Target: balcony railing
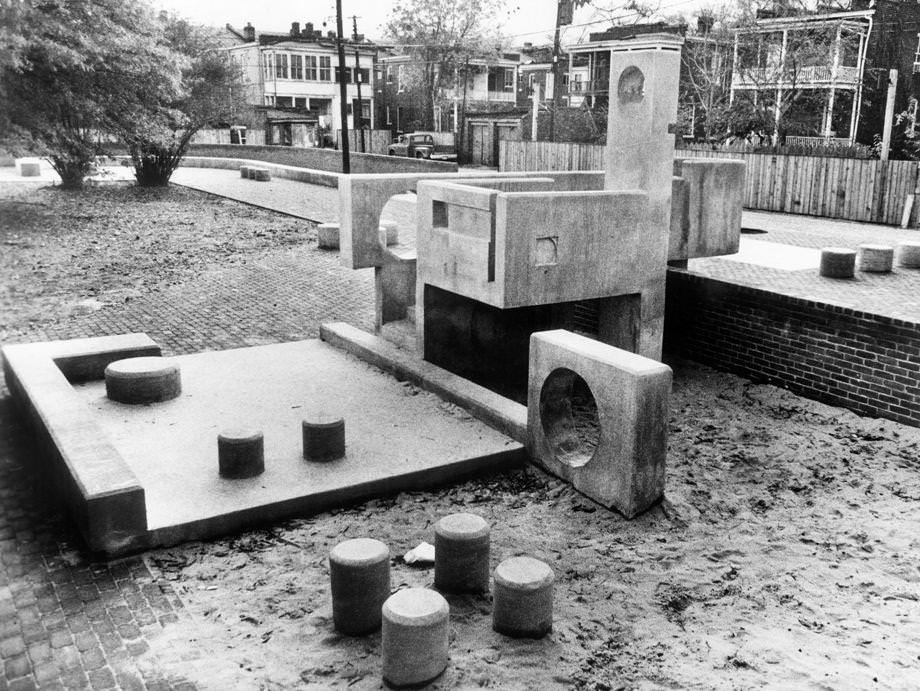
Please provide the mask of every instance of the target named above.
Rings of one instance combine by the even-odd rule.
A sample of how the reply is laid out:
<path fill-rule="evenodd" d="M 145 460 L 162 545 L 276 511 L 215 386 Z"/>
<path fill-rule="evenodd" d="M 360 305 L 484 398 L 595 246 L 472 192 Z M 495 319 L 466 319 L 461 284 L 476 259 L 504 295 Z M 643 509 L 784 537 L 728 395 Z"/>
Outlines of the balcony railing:
<path fill-rule="evenodd" d="M 838 66 L 835 77 L 833 67 L 828 65 L 813 65 L 800 67 L 796 69 L 788 68 L 782 71 L 775 67 L 757 68 L 750 68 L 734 72 L 731 85 L 735 88 L 747 88 L 788 87 L 795 86 L 799 88 L 821 88 L 833 85 L 840 87 L 855 87 L 859 84 L 860 74 L 858 67 L 844 66 Z"/>
<path fill-rule="evenodd" d="M 574 95 L 580 95 L 598 93 L 606 93 L 608 86 L 608 80 L 594 80 L 592 81 L 574 81 L 569 83 L 568 88 L 568 93 Z"/>
<path fill-rule="evenodd" d="M 497 91 L 489 90 L 487 96 L 487 101 L 507 101 L 514 102 L 516 99 L 516 94 L 512 91 Z"/>

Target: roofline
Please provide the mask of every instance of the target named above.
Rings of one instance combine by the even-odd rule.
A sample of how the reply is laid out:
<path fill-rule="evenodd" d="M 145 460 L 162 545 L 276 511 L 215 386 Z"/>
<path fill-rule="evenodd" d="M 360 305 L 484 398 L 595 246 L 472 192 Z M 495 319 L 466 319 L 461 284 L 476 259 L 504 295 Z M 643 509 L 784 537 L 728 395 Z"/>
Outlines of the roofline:
<path fill-rule="evenodd" d="M 875 13 L 874 7 L 873 9 L 822 14 L 799 15 L 788 17 L 766 18 L 757 20 L 754 27 L 739 29 L 735 33 L 756 33 L 761 28 L 782 27 L 789 25 L 829 22 L 846 19 L 871 19 Z"/>

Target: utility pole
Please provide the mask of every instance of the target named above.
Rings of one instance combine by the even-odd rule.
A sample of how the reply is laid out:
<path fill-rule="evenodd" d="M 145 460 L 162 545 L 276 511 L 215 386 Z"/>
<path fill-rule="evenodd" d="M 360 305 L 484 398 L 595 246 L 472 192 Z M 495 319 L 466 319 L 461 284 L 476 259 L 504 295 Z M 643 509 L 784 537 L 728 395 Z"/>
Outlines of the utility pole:
<path fill-rule="evenodd" d="M 554 142 L 555 134 L 555 120 L 556 110 L 560 107 L 561 99 L 560 52 L 560 34 L 561 26 L 572 22 L 574 0 L 557 0 L 557 12 L 553 48 L 552 66 L 553 86 L 552 111 L 551 109 L 549 140 Z"/>
<path fill-rule="evenodd" d="M 350 174 L 350 164 L 347 116 L 347 86 L 345 77 L 346 73 L 344 43 L 342 8 L 341 0 L 336 0 L 337 42 L 338 55 L 340 103 L 342 162 L 342 174 Z"/>
<path fill-rule="evenodd" d="M 891 134 L 898 78 L 898 69 L 890 69 L 889 72 L 887 97 L 883 128 L 882 147 L 880 154 L 880 160 L 888 160 L 891 140 Z"/>
<path fill-rule="evenodd" d="M 354 115 L 357 128 L 360 133 L 360 145 L 362 154 L 366 152 L 365 131 L 363 125 L 363 105 L 361 91 L 361 79 L 357 23 L 357 15 L 352 15 L 353 25 L 353 40 L 355 43 L 355 79 L 357 87 L 357 97 L 359 114 Z"/>

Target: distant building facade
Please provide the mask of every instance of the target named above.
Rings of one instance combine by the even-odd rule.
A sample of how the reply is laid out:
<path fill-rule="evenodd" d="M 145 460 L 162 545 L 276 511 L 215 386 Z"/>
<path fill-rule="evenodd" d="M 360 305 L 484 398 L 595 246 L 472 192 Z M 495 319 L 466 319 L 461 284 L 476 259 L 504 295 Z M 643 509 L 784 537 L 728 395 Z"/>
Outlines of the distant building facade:
<path fill-rule="evenodd" d="M 316 31 L 312 23 L 306 23 L 303 28 L 295 21 L 288 32 L 257 31 L 250 23 L 240 31 L 227 24 L 224 44 L 229 54 L 239 65 L 242 73 L 247 103 L 251 104 L 262 122 L 252 125 L 265 128 L 265 143 L 298 146 L 321 145 L 329 141 L 342 126 L 340 111 L 340 78 L 335 32 Z M 347 85 L 347 128 L 358 126 L 370 127 L 375 117 L 375 76 L 379 48 L 357 36 L 358 40 L 346 42 L 344 79 Z"/>

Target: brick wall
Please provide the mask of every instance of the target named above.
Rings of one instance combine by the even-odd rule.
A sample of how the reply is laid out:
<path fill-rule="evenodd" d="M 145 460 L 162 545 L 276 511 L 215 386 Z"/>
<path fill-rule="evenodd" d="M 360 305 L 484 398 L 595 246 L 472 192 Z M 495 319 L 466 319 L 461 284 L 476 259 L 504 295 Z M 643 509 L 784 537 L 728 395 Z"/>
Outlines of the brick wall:
<path fill-rule="evenodd" d="M 920 427 L 920 325 L 913 323 L 778 294 L 690 274 L 679 270 L 668 270 L 665 350 L 720 369 L 733 372 L 756 381 L 774 384 L 804 396 L 872 416 L 890 419 Z"/>

